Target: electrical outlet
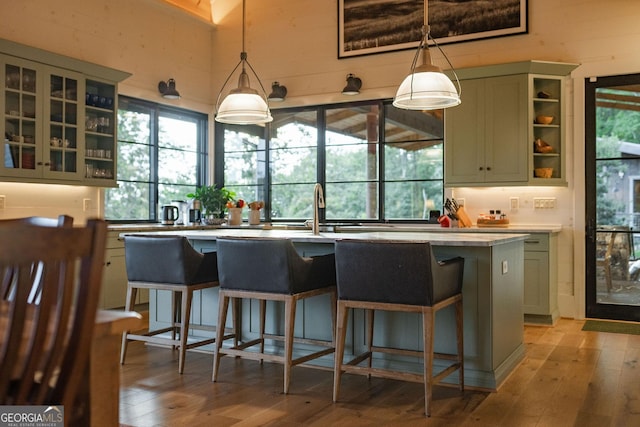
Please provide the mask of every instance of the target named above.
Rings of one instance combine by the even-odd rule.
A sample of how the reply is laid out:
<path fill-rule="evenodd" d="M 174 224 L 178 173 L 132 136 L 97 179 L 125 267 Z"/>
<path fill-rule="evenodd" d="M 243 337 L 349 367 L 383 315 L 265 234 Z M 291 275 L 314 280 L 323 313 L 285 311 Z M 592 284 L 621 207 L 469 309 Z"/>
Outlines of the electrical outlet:
<path fill-rule="evenodd" d="M 460 198 L 456 199 L 456 201 L 457 202 L 460 207 L 461 205 L 461 207 L 465 205 L 465 199 L 463 198 Z"/>
<path fill-rule="evenodd" d="M 510 209 L 513 210 L 518 210 L 519 208 L 519 197 L 510 197 Z"/>
<path fill-rule="evenodd" d="M 533 199 L 534 205 L 534 209 L 554 209 L 556 206 L 556 198 L 554 197 L 534 197 Z"/>
<path fill-rule="evenodd" d="M 5 197 L 4 195 L 0 195 L 0 210 L 4 209 L 5 207 Z"/>
<path fill-rule="evenodd" d="M 503 260 L 502 263 L 502 273 L 503 275 L 508 273 L 508 262 L 507 260 Z"/>
<path fill-rule="evenodd" d="M 83 211 L 85 212 L 90 210 L 91 208 L 91 199 L 87 198 L 83 199 Z"/>

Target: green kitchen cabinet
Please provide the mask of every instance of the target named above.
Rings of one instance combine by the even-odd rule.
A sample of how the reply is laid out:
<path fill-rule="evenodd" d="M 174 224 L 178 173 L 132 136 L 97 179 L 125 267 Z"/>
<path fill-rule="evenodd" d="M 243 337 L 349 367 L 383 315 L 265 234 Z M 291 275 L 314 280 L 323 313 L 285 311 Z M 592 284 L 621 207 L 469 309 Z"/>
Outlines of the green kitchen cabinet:
<path fill-rule="evenodd" d="M 109 232 L 107 237 L 101 294 L 100 301 L 100 308 L 105 309 L 123 308 L 125 306 L 127 289 L 127 276 L 126 269 L 124 241 L 118 238 L 119 232 Z M 137 296 L 136 304 L 144 304 L 149 302 L 149 291 L 145 289 L 139 289 Z"/>
<path fill-rule="evenodd" d="M 462 105 L 445 110 L 445 187 L 537 185 L 566 186 L 565 111 L 565 91 L 566 77 L 578 65 L 538 61 L 526 61 L 515 63 L 477 67 L 459 70 Z M 538 123 L 538 116 L 552 116 L 552 123 Z M 538 149 L 538 145 L 545 145 L 544 149 Z M 536 146 L 536 140 L 542 141 Z"/>
<path fill-rule="evenodd" d="M 527 85 L 526 75 L 509 76 L 466 80 L 461 82 L 463 101 L 460 106 L 447 110 L 445 114 L 445 185 L 474 185 L 527 183 L 528 148 L 526 143 L 527 131 L 527 113 L 526 109 Z"/>
<path fill-rule="evenodd" d="M 3 108 L 0 125 L 4 138 L 0 154 L 0 179 L 6 181 L 68 184 L 112 187 L 116 185 L 117 140 L 116 135 L 117 83 L 130 74 L 92 64 L 0 39 L 0 78 L 3 84 L 0 94 L 0 104 Z"/>
<path fill-rule="evenodd" d="M 524 290 L 523 309 L 525 322 L 554 325 L 559 316 L 557 274 L 557 233 L 533 233 L 524 241 Z"/>

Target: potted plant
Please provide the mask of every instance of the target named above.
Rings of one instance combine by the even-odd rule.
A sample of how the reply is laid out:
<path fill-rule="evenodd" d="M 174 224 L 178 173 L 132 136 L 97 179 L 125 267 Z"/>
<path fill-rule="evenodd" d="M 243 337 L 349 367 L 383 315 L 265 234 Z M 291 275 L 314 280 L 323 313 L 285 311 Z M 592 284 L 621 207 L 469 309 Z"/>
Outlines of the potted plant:
<path fill-rule="evenodd" d="M 224 219 L 226 206 L 227 202 L 234 199 L 236 193 L 223 187 L 219 189 L 215 184 L 210 186 L 202 186 L 197 188 L 195 192 L 187 194 L 187 197 L 195 200 L 199 200 L 203 211 L 203 219 L 208 223 L 222 223 Z"/>

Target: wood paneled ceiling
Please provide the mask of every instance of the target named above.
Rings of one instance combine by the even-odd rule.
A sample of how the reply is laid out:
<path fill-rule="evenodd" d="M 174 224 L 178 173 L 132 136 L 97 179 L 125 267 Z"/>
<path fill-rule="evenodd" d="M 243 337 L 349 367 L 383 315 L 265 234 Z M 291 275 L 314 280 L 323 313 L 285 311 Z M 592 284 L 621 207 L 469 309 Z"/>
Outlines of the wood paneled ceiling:
<path fill-rule="evenodd" d="M 211 3 L 216 0 L 159 0 L 177 8 L 191 15 L 195 16 L 208 22 L 213 23 L 212 15 L 211 10 Z"/>

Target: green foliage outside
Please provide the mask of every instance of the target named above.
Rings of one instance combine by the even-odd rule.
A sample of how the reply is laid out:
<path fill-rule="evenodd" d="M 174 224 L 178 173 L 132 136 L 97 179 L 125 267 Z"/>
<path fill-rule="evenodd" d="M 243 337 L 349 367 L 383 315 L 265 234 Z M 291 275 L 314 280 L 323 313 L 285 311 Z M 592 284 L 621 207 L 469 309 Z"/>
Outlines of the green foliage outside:
<path fill-rule="evenodd" d="M 630 225 L 626 212 L 630 212 L 627 205 L 629 200 L 621 201 L 615 198 L 613 193 L 617 189 L 610 184 L 618 175 L 623 176 L 629 173 L 629 168 L 637 163 L 637 159 L 619 159 L 622 155 L 620 148 L 622 142 L 640 144 L 640 112 L 622 109 L 597 107 L 596 112 L 596 133 L 597 137 L 596 148 L 596 195 L 597 199 L 596 204 L 597 225 Z M 599 92 L 614 94 L 618 91 L 609 89 L 599 89 Z M 631 211 L 635 211 L 631 206 Z"/>

